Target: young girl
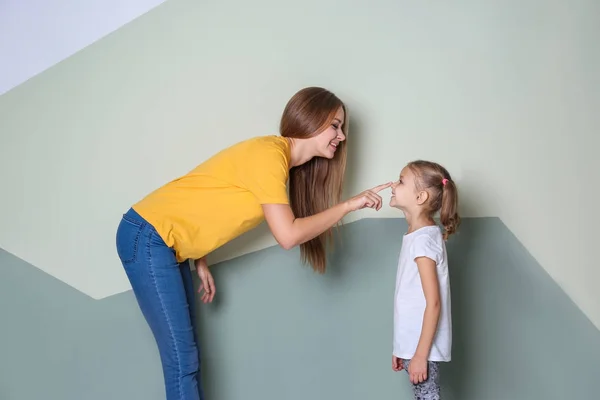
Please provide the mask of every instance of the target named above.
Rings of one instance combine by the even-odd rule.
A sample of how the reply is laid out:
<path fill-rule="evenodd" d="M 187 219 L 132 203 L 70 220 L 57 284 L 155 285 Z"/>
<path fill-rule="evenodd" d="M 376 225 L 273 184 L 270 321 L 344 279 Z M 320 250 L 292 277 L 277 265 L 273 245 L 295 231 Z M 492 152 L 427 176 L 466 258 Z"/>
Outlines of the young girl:
<path fill-rule="evenodd" d="M 439 363 L 451 361 L 452 330 L 449 274 L 445 240 L 457 230 L 460 220 L 457 210 L 458 196 L 457 188 L 445 168 L 433 162 L 419 160 L 411 162 L 402 170 L 398 181 L 393 184 L 390 205 L 404 212 L 408 225 L 408 231 L 403 238 L 398 265 L 394 305 L 394 326 L 392 367 L 394 371 L 407 370 L 413 387 L 415 399 L 440 400 Z M 435 223 L 433 216 L 439 210 L 444 232 Z"/>

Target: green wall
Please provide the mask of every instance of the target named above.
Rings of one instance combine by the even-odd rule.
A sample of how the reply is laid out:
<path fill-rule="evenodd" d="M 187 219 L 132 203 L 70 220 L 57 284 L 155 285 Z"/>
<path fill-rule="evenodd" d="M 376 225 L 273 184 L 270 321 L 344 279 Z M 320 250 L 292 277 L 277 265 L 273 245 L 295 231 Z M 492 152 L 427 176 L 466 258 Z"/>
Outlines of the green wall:
<path fill-rule="evenodd" d="M 208 400 L 271 399 L 411 399 L 406 373 L 394 373 L 391 369 L 392 302 L 397 256 L 405 223 L 403 219 L 371 219 L 346 225 L 328 274 L 322 277 L 299 265 L 297 249 L 290 252 L 274 247 L 219 264 L 213 270 L 218 292 L 216 303 L 198 306 Z M 600 374 L 600 333 L 497 218 L 465 219 L 461 232 L 448 243 L 451 262 L 454 327 L 454 361 L 443 368 L 446 399 L 479 399 L 494 400 L 599 398 L 595 380 Z M 153 339 L 138 310 L 131 291 L 97 302 L 7 253 L 0 250 L 0 317 L 0 400 L 58 399 L 63 400 L 158 400 L 164 398 L 159 362 Z"/>

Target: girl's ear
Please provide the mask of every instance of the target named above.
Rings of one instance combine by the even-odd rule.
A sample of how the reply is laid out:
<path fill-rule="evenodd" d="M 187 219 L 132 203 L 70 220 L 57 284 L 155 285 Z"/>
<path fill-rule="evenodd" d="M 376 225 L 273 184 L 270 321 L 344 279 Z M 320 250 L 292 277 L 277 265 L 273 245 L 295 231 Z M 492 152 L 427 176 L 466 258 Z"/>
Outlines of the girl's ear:
<path fill-rule="evenodd" d="M 428 199 L 429 197 L 429 193 L 426 191 L 419 191 L 417 195 L 417 202 L 419 205 L 423 205 Z"/>

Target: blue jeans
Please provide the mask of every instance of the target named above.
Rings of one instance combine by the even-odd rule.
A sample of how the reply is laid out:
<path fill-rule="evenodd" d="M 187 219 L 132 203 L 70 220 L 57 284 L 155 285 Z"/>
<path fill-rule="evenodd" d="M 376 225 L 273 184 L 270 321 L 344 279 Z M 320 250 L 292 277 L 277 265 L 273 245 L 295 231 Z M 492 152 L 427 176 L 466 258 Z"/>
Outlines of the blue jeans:
<path fill-rule="evenodd" d="M 154 228 L 131 208 L 122 218 L 116 234 L 116 242 L 117 252 L 128 277 L 141 310 L 156 340 L 162 365 L 167 400 L 203 400 L 203 393 L 200 376 L 200 353 L 196 338 L 196 329 L 194 315 L 195 296 L 192 277 L 188 262 L 178 263 L 173 249 L 168 247 Z"/>

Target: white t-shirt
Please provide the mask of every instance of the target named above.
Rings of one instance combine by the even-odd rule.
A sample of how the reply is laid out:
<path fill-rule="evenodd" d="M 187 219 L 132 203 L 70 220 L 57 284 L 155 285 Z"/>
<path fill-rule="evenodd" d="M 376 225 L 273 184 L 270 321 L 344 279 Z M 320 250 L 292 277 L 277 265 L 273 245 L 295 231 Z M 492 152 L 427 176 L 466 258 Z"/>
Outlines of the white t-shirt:
<path fill-rule="evenodd" d="M 396 287 L 394 299 L 394 314 L 393 355 L 399 358 L 410 359 L 414 356 L 421 334 L 426 303 L 419 272 L 415 259 L 417 257 L 424 256 L 430 258 L 436 262 L 440 293 L 441 308 L 437 331 L 430 350 L 429 361 L 451 361 L 452 333 L 451 306 L 449 274 L 446 248 L 441 229 L 437 226 L 426 226 L 404 236 L 400 253 L 396 281 Z"/>

